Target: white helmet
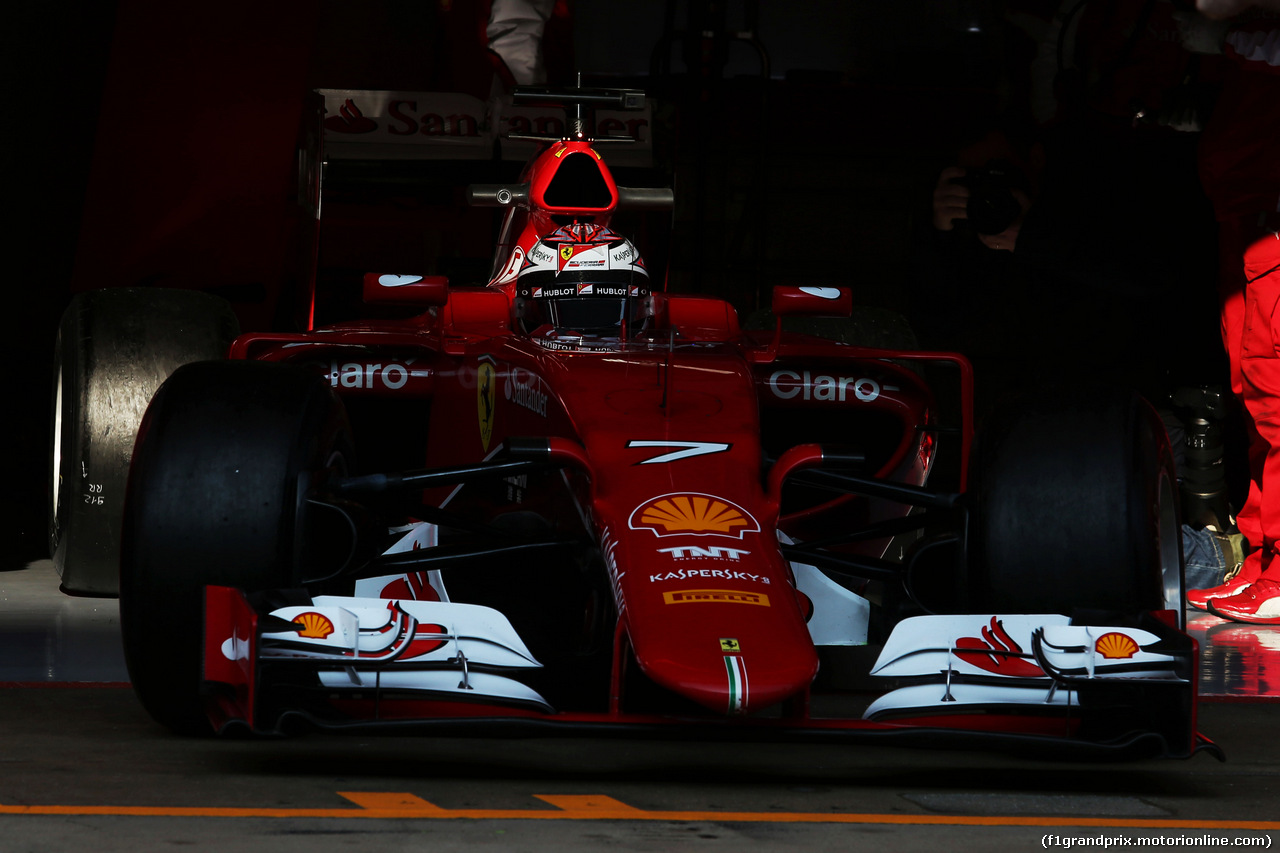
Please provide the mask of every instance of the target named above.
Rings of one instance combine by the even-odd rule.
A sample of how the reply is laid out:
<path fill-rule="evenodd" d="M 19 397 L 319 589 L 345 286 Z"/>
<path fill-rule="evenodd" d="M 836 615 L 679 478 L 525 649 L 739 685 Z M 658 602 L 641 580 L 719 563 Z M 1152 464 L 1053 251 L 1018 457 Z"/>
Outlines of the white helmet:
<path fill-rule="evenodd" d="M 630 241 L 602 225 L 576 223 L 560 228 L 540 239 L 526 254 L 517 278 L 515 306 L 518 319 L 526 333 L 547 348 L 577 350 L 614 349 L 642 328 L 652 313 L 648 273 L 639 252 Z"/>

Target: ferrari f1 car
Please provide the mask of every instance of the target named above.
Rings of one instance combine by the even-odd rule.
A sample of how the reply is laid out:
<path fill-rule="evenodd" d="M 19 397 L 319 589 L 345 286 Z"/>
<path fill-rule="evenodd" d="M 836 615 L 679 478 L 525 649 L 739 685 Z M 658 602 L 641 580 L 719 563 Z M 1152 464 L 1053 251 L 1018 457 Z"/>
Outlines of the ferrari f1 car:
<path fill-rule="evenodd" d="M 974 437 L 972 369 L 961 355 L 851 345 L 784 329 L 791 318 L 848 316 L 851 292 L 825 283 L 773 288 L 770 324 L 746 330 L 724 300 L 662 292 L 634 244 L 610 227 L 616 209 L 671 204 L 669 191 L 619 188 L 590 134 L 592 106 L 626 107 L 636 93 L 581 89 L 523 92 L 521 98 L 570 104 L 576 120 L 568 134 L 547 140 L 515 185 L 471 187 L 471 201 L 504 209 L 491 282 L 462 288 L 438 277 L 395 272 L 364 277 L 365 303 L 406 308 L 402 315 L 289 332 L 238 335 L 225 359 L 198 360 L 173 370 L 141 416 L 122 503 L 99 442 L 103 394 L 121 395 L 146 364 L 137 351 L 107 376 L 83 349 L 146 324 L 210 351 L 226 336 L 226 318 L 196 298 L 120 292 L 128 309 L 69 312 L 60 344 L 53 535 L 68 590 L 115 592 L 111 538 L 118 524 L 120 613 L 132 686 L 151 717 L 175 731 L 407 728 L 439 733 L 680 735 L 1005 747 L 1077 756 L 1112 754 L 1187 756 L 1213 745 L 1195 732 L 1196 646 L 1184 632 L 1176 486 L 1168 440 L 1151 407 L 1133 395 L 1104 391 L 1024 405 Z"/>

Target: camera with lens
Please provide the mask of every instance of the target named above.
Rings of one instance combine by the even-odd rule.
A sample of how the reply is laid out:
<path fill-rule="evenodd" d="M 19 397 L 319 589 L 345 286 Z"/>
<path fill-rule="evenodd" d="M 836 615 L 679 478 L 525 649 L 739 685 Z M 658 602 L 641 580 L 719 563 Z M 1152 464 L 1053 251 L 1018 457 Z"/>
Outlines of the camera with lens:
<path fill-rule="evenodd" d="M 1022 212 L 1022 206 L 1012 192 L 1022 178 L 1017 170 L 1004 161 L 992 161 L 983 167 L 968 169 L 964 178 L 952 179 L 969 189 L 970 194 L 967 204 L 967 226 L 979 234 L 988 235 L 1000 234 L 1010 227 Z"/>

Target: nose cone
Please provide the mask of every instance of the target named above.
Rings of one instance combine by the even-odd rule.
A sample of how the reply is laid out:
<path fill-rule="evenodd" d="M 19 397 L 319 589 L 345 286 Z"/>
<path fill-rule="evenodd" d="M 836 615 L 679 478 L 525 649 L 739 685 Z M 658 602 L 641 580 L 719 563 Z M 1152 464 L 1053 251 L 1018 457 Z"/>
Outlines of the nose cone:
<path fill-rule="evenodd" d="M 815 677 L 819 662 L 770 518 L 757 518 L 761 497 L 755 482 L 737 492 L 653 491 L 643 500 L 628 501 L 623 512 L 611 518 L 610 507 L 599 501 L 595 507 L 608 532 L 601 542 L 613 578 L 615 596 L 636 663 L 650 680 L 719 714 L 740 715 L 766 708 L 804 691 Z"/>
<path fill-rule="evenodd" d="M 640 667 L 651 680 L 720 714 L 741 715 L 772 706 L 805 690 L 815 677 L 819 661 L 789 584 L 774 584 L 761 590 L 690 589 L 664 592 L 665 618 L 660 625 L 630 620 L 633 648 Z"/>

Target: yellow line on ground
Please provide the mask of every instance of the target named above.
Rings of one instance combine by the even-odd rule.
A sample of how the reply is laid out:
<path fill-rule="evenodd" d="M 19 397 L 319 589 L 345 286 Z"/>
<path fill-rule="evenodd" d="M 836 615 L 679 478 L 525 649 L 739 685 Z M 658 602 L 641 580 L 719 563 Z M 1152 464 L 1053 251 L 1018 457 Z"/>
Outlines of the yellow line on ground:
<path fill-rule="evenodd" d="M 574 820 L 631 820 L 676 822 L 813 823 L 1035 827 L 1097 827 L 1121 829 L 1280 831 L 1280 821 L 1264 821 L 1100 818 L 1056 816 L 984 816 L 920 814 L 876 814 L 641 810 L 604 795 L 535 795 L 553 808 L 529 809 L 445 809 L 408 793 L 338 792 L 358 808 L 131 807 L 127 806 L 0 805 L 0 815 L 169 817 L 365 819 Z"/>

